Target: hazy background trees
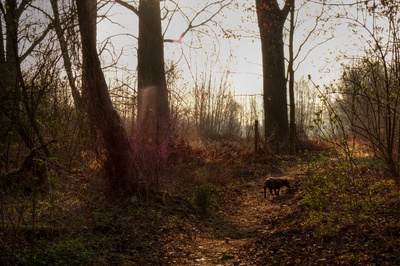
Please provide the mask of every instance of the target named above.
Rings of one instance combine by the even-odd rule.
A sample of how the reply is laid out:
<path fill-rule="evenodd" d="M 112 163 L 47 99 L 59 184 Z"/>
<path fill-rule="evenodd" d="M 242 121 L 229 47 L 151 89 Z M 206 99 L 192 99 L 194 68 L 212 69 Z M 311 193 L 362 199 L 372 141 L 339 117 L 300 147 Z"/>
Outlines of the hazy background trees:
<path fill-rule="evenodd" d="M 214 76 L 213 72 L 209 71 L 200 76 L 193 89 L 194 97 L 194 113 L 192 113 L 195 129 L 202 138 L 212 140 L 235 139 L 242 137 L 242 126 L 239 121 L 240 117 L 240 111 L 242 107 L 235 99 L 229 85 L 229 73 L 226 71 L 224 76 Z"/>

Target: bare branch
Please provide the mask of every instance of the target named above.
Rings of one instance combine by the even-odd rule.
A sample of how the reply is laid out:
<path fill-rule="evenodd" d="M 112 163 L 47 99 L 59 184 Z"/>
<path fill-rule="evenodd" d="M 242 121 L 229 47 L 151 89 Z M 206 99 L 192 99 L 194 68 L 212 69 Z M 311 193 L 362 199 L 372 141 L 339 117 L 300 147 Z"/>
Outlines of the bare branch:
<path fill-rule="evenodd" d="M 194 29 L 205 25 L 210 22 L 214 19 L 216 15 L 220 13 L 222 9 L 223 9 L 232 3 L 233 0 L 226 1 L 224 0 L 220 0 L 218 1 L 212 2 L 205 5 L 200 11 L 196 12 L 196 13 L 193 18 L 189 19 L 187 15 L 185 15 L 183 11 L 178 7 L 178 4 L 173 1 L 170 2 L 172 2 L 176 5 L 179 11 L 184 17 L 188 24 L 187 28 L 184 30 L 180 36 L 180 38 L 182 38 L 190 31 Z M 196 24 L 194 23 L 197 18 L 202 14 L 208 12 L 208 10 L 214 6 L 216 6 L 219 5 L 219 8 L 206 19 L 203 21 Z M 170 40 L 168 39 L 164 41 L 167 42 L 174 42 L 174 40 Z M 227 2 L 224 4 L 222 3 Z"/>
<path fill-rule="evenodd" d="M 135 7 L 121 0 L 116 0 L 114 1 L 121 5 L 130 10 L 138 16 L 139 16 L 139 10 Z"/>
<path fill-rule="evenodd" d="M 31 53 L 36 47 L 38 45 L 42 42 L 49 32 L 53 27 L 53 25 L 51 24 L 49 24 L 46 29 L 42 32 L 42 35 L 37 38 L 32 44 L 25 52 L 20 58 L 21 62 L 29 55 L 31 54 Z"/>
<path fill-rule="evenodd" d="M 25 9 L 28 4 L 29 4 L 31 0 L 25 0 L 21 1 L 21 2 L 16 11 L 16 18 L 18 18 L 19 20 L 19 18 Z"/>

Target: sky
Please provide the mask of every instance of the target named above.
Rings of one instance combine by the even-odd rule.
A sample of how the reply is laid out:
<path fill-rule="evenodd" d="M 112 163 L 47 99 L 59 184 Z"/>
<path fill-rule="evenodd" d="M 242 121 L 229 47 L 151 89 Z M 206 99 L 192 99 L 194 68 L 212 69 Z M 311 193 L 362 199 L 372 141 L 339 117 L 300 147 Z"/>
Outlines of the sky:
<path fill-rule="evenodd" d="M 211 23 L 209 27 L 199 28 L 200 32 L 188 34 L 183 38 L 182 43 L 165 43 L 165 60 L 177 62 L 188 82 L 193 82 L 192 78 L 196 71 L 212 68 L 214 75 L 223 74 L 227 69 L 230 74 L 230 79 L 236 94 L 262 94 L 262 86 L 261 44 L 258 35 L 258 28 L 256 15 L 253 11 L 245 12 L 243 5 L 250 7 L 254 1 L 233 0 L 239 6 L 226 9 L 216 17 L 219 25 Z M 359 50 L 354 48 L 354 43 L 357 41 L 344 24 L 339 24 L 334 18 L 319 24 L 320 31 L 312 36 L 307 43 L 301 50 L 299 57 L 302 61 L 296 72 L 296 81 L 311 75 L 316 83 L 321 84 L 332 82 L 340 76 L 342 61 L 337 58 L 344 53 L 351 57 L 352 53 L 356 54 Z M 119 63 L 130 70 L 119 75 L 128 75 L 136 69 L 136 40 L 138 24 L 137 16 L 125 8 L 116 4 L 102 9 L 100 13 L 107 13 L 107 19 L 102 19 L 98 26 L 98 35 L 99 47 L 107 47 L 102 55 L 106 61 L 111 48 L 115 49 L 117 55 L 121 50 L 122 52 Z M 311 2 L 298 0 L 295 4 L 299 7 L 306 3 L 297 14 L 298 27 L 295 33 L 295 51 L 300 46 L 315 24 L 315 16 L 320 14 L 322 6 Z M 170 22 L 164 21 L 165 39 L 178 39 L 188 23 L 177 13 Z M 200 6 L 204 6 L 205 0 L 177 0 L 185 14 L 192 18 Z M 234 33 L 236 37 L 225 38 L 217 35 L 222 33 L 221 28 Z M 172 3 L 168 0 L 161 3 L 172 8 Z M 199 17 L 195 23 L 207 17 L 210 13 L 205 13 L 203 17 Z"/>

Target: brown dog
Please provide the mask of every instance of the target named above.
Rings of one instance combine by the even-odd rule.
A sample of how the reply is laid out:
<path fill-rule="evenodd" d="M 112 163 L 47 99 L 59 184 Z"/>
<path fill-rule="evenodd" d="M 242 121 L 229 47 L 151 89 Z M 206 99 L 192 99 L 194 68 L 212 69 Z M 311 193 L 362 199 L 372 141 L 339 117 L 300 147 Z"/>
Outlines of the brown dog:
<path fill-rule="evenodd" d="M 266 198 L 266 189 L 268 188 L 272 196 L 273 195 L 274 195 L 272 191 L 274 190 L 276 196 L 280 196 L 279 195 L 280 188 L 284 186 L 290 189 L 291 188 L 288 180 L 286 179 L 271 178 L 267 178 L 264 183 L 264 198 Z"/>

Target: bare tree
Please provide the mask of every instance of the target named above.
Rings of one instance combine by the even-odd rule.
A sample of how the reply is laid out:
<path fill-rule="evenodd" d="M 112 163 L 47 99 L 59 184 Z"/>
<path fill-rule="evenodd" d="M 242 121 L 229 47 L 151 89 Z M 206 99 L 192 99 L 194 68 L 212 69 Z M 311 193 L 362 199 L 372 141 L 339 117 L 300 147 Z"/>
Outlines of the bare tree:
<path fill-rule="evenodd" d="M 293 5 L 290 11 L 289 41 L 288 76 L 289 87 L 290 115 L 290 133 L 289 137 L 290 145 L 290 152 L 294 153 L 296 149 L 297 131 L 296 133 L 297 128 L 304 132 L 305 128 L 298 127 L 295 123 L 300 120 L 296 118 L 295 84 L 295 72 L 314 49 L 327 42 L 333 38 L 333 34 L 327 35 L 324 28 L 327 20 L 327 13 L 324 5 L 320 5 L 320 10 L 316 10 L 316 14 L 313 26 L 307 29 L 307 32 L 302 39 L 294 37 L 297 30 L 303 22 L 296 19 L 296 13 L 298 14 L 305 8 L 307 4 L 311 4 L 314 8 L 319 6 L 315 3 L 304 1 L 298 9 L 295 9 L 295 4 L 293 1 Z M 304 46 L 312 42 L 315 36 L 319 37 L 318 43 L 313 43 L 313 46 L 306 51 L 304 51 Z M 294 41 L 296 39 L 298 44 L 296 51 Z M 308 23 L 312 17 L 307 17 L 307 21 Z M 300 56 L 302 53 L 306 54 L 301 59 Z M 327 37 L 320 38 L 325 35 Z M 301 121 L 300 121 L 303 125 L 305 124 Z"/>
<path fill-rule="evenodd" d="M 290 121 L 289 132 L 290 151 L 293 155 L 296 149 L 295 144 L 296 136 L 295 113 L 295 108 L 294 85 L 294 74 L 295 76 L 294 69 L 294 45 L 295 15 L 295 1 L 293 1 L 290 11 L 290 18 L 289 41 L 289 62 L 288 66 L 289 80 L 289 90 L 290 112 Z"/>
<path fill-rule="evenodd" d="M 192 17 L 188 17 L 179 5 L 175 1 L 171 1 L 174 7 L 173 10 L 167 10 L 164 18 L 160 11 L 160 1 L 156 0 L 146 1 L 139 1 L 138 5 L 130 4 L 122 0 L 116 0 L 116 2 L 130 10 L 139 17 L 138 55 L 138 106 L 136 139 L 139 139 L 139 146 L 147 145 L 151 148 L 157 147 L 158 152 L 161 157 L 166 157 L 169 134 L 169 120 L 168 95 L 165 77 L 164 56 L 164 42 L 174 42 L 181 43 L 186 34 L 206 25 L 213 20 L 220 11 L 232 2 L 232 0 L 221 0 L 208 2 L 197 12 Z M 174 40 L 168 39 L 164 39 L 165 32 L 162 32 L 161 21 L 171 13 L 170 18 L 172 18 L 175 13 L 179 13 L 187 23 L 187 27 L 181 34 L 179 39 Z M 205 18 L 200 15 L 207 14 Z M 211 13 L 209 9 L 215 9 Z"/>
<path fill-rule="evenodd" d="M 42 145 L 46 144 L 39 124 L 36 118 L 36 102 L 30 97 L 33 90 L 39 88 L 32 86 L 36 77 L 34 74 L 29 84 L 25 79 L 22 67 L 22 63 L 27 57 L 31 55 L 35 48 L 40 44 L 50 31 L 51 25 L 49 25 L 39 34 L 31 40 L 28 34 L 24 35 L 20 27 L 21 17 L 31 3 L 29 0 L 20 1 L 12 0 L 7 0 L 0 3 L 0 9 L 5 25 L 0 30 L 1 38 L 0 69 L 5 75 L 0 76 L 0 98 L 2 103 L 0 115 L 1 122 L 4 122 L 6 134 L 13 128 L 16 128 L 20 136 L 27 148 L 32 149 L 35 147 L 35 138 Z M 20 44 L 24 41 L 26 45 L 24 50 L 20 50 Z M 45 148 L 46 155 L 50 157 L 49 149 Z M 41 73 L 39 68 L 35 75 Z M 40 66 L 45 66 L 43 61 Z"/>
<path fill-rule="evenodd" d="M 229 72 L 225 71 L 222 75 L 215 75 L 215 69 L 209 67 L 207 62 L 204 64 L 206 65 L 205 69 L 209 69 L 209 71 L 204 71 L 195 77 L 195 84 L 193 88 L 194 110 L 192 113 L 194 125 L 193 127 L 204 138 L 217 140 L 224 139 L 236 138 L 240 137 L 241 126 L 239 120 L 240 111 L 242 107 L 235 99 L 230 89 L 229 76 Z"/>
<path fill-rule="evenodd" d="M 73 73 L 73 66 L 70 53 L 68 47 L 68 43 L 66 39 L 65 32 L 65 28 L 70 27 L 74 27 L 74 25 L 67 24 L 62 22 L 60 16 L 59 5 L 57 0 L 50 0 L 54 18 L 52 19 L 54 28 L 59 42 L 65 69 L 71 90 L 71 92 L 75 105 L 78 110 L 83 110 L 82 101 L 82 97 L 76 84 L 75 77 Z M 74 11 L 73 8 L 74 5 L 70 5 L 70 9 L 72 13 L 70 16 L 75 17 L 73 14 Z"/>
<path fill-rule="evenodd" d="M 312 124 L 313 115 L 315 114 L 317 106 L 316 104 L 317 100 L 317 91 L 313 90 L 309 83 L 306 80 L 302 79 L 300 81 L 295 83 L 295 92 L 296 90 L 295 98 L 296 96 L 295 102 L 296 114 L 295 118 L 296 132 L 296 138 L 300 138 L 300 141 L 308 139 L 310 136 L 311 130 L 310 132 L 309 128 Z"/>
<path fill-rule="evenodd" d="M 101 68 L 100 62 L 96 48 L 96 30 L 97 8 L 97 0 L 92 0 L 82 1 L 76 0 L 79 25 L 81 35 L 82 45 L 83 73 L 83 88 L 86 92 L 88 97 L 88 111 L 90 119 L 103 140 L 106 152 L 106 159 L 105 163 L 106 177 L 109 183 L 109 188 L 111 193 L 119 198 L 123 198 L 132 193 L 136 183 L 133 159 L 133 154 L 131 144 L 117 112 L 113 107 L 108 90 L 107 84 Z"/>
<path fill-rule="evenodd" d="M 274 134 L 276 139 L 282 139 L 287 137 L 289 133 L 287 105 L 287 94 L 285 68 L 283 33 L 284 26 L 291 7 L 294 3 L 294 0 L 286 0 L 283 9 L 280 8 L 277 0 L 256 0 L 256 8 L 261 40 L 263 71 L 264 115 L 265 137 L 270 137 Z"/>
<path fill-rule="evenodd" d="M 164 63 L 164 49 L 161 22 L 160 5 L 160 1 L 147 1 L 141 0 L 139 4 L 138 12 L 139 16 L 138 60 L 138 102 L 137 133 L 136 131 L 137 144 L 136 149 L 143 150 L 139 147 L 156 151 L 156 159 L 160 154 L 162 158 L 166 159 L 167 155 L 168 141 L 169 135 L 168 131 L 169 123 L 169 112 L 168 95 L 166 83 Z"/>

